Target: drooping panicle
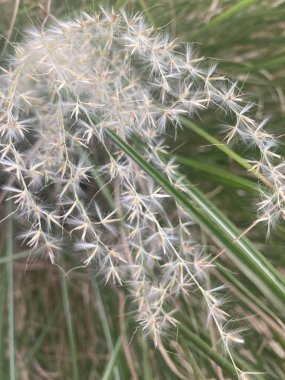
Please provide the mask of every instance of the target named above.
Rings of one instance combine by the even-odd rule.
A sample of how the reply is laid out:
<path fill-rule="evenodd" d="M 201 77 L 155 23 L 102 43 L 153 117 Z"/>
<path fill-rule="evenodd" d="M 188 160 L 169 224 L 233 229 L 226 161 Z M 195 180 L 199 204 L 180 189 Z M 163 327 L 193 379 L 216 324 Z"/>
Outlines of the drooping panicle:
<path fill-rule="evenodd" d="M 96 264 L 97 271 L 108 281 L 127 285 L 138 307 L 138 321 L 142 328 L 158 345 L 167 327 L 178 323 L 175 319 L 176 302 L 180 295 L 192 298 L 199 293 L 208 308 L 208 320 L 214 321 L 222 339 L 228 343 L 232 336 L 225 334 L 223 329 L 229 316 L 222 309 L 222 299 L 218 297 L 220 289 L 207 289 L 207 271 L 214 265 L 192 231 L 193 220 L 135 163 L 108 137 L 105 130 L 110 129 L 139 150 L 179 191 L 188 192 L 175 160 L 166 158 L 165 131 L 181 127 L 180 116 L 190 116 L 212 106 L 230 113 L 234 125 L 228 126 L 227 142 L 238 136 L 260 148 L 262 160 L 256 166 L 279 190 L 264 199 L 259 208 L 270 221 L 279 216 L 284 202 L 282 165 L 274 166 L 273 161 L 278 158 L 274 151 L 274 138 L 263 130 L 264 124 L 258 125 L 248 116 L 251 106 L 244 103 L 236 83 L 231 83 L 222 76 L 215 74 L 216 65 L 199 58 L 190 44 L 180 47 L 165 34 L 147 25 L 142 14 L 127 16 L 125 12 L 114 13 L 103 9 L 93 16 L 83 12 L 77 19 L 60 21 L 43 32 L 33 29 L 27 31 L 25 41 L 15 46 L 15 53 L 8 68 L 2 68 L 0 102 L 1 163 L 14 182 L 4 187 L 16 206 L 14 211 L 22 225 L 21 239 L 36 253 L 47 255 L 53 264 L 64 243 L 73 244 L 74 250 L 82 253 L 84 266 Z M 236 338 L 235 343 L 241 343 L 242 339 Z"/>

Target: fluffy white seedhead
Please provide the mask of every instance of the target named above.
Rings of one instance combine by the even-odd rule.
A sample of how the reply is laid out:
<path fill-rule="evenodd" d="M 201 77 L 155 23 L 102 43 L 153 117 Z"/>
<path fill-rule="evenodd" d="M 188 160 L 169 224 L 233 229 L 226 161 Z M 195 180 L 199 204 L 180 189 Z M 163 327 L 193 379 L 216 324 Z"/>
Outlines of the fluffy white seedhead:
<path fill-rule="evenodd" d="M 163 142 L 163 135 L 167 127 L 174 129 L 179 125 L 181 115 L 190 116 L 211 106 L 223 109 L 230 113 L 233 123 L 228 129 L 228 142 L 238 135 L 247 141 L 255 137 L 255 144 L 262 150 L 263 160 L 258 169 L 263 170 L 275 155 L 270 150 L 274 145 L 273 139 L 247 115 L 250 107 L 244 104 L 236 85 L 215 74 L 215 65 L 207 67 L 202 58 L 197 57 L 190 45 L 179 47 L 165 35 L 147 26 L 141 13 L 129 18 L 124 12 L 114 13 L 103 10 L 93 15 L 83 13 L 77 19 L 58 22 L 44 32 L 33 29 L 27 32 L 24 42 L 15 46 L 15 54 L 10 59 L 8 68 L 2 68 L 0 102 L 1 163 L 10 177 L 8 190 L 15 205 L 15 212 L 21 222 L 23 230 L 21 237 L 35 253 L 47 255 L 53 264 L 63 244 L 73 245 L 74 250 L 82 253 L 84 265 L 96 264 L 97 269 L 105 278 L 119 284 L 127 284 L 138 305 L 138 319 L 143 329 L 158 344 L 167 327 L 176 323 L 173 314 L 175 300 L 181 294 L 194 296 L 201 293 L 209 309 L 209 318 L 214 320 L 222 337 L 227 315 L 221 308 L 221 302 L 216 293 L 205 285 L 206 270 L 212 265 L 191 233 L 192 222 L 187 214 L 126 155 L 113 142 L 105 132 L 108 128 L 130 143 L 135 143 L 146 159 L 154 165 L 181 191 L 188 191 L 178 175 L 176 162 L 165 160 L 164 154 L 167 150 Z M 273 182 L 279 180 L 282 171 L 277 169 L 269 173 L 274 177 Z M 264 203 L 260 206 L 267 216 L 272 207 Z"/>

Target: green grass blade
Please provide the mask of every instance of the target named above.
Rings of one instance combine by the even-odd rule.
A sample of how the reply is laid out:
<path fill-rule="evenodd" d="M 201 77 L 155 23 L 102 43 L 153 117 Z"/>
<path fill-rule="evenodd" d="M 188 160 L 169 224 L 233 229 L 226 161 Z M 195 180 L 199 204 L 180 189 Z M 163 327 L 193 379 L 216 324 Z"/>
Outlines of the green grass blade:
<path fill-rule="evenodd" d="M 240 156 L 231 149 L 226 145 L 220 141 L 200 127 L 193 123 L 185 117 L 181 117 L 181 119 L 182 125 L 191 130 L 209 142 L 213 145 L 218 149 L 224 153 L 230 158 L 247 170 L 251 172 L 255 177 L 263 182 L 268 185 L 268 181 L 257 171 L 253 169 L 251 165 L 242 157 Z"/>
<path fill-rule="evenodd" d="M 265 294 L 281 308 L 285 309 L 285 280 L 259 251 L 256 247 L 245 238 L 238 238 L 240 234 L 236 227 L 197 189 L 193 185 L 188 189 L 187 196 L 177 191 L 166 178 L 159 172 L 128 144 L 110 130 L 105 131 L 111 139 L 148 174 L 170 195 L 204 228 L 218 245 L 226 250 L 232 259 L 248 278 Z"/>
<path fill-rule="evenodd" d="M 224 236 L 225 233 L 225 239 L 232 238 L 229 243 L 229 252 L 233 252 L 234 249 L 238 259 L 240 253 L 240 258 L 244 258 L 244 264 L 247 264 L 247 269 L 250 269 L 252 264 L 253 265 L 252 269 L 258 273 L 263 272 L 263 269 L 272 273 L 273 277 L 276 277 L 277 285 L 276 291 L 278 287 L 277 283 L 279 283 L 283 289 L 282 293 L 285 288 L 285 279 L 260 252 L 247 238 L 237 238 L 240 236 L 240 232 L 234 224 L 219 210 L 215 206 L 198 188 L 188 181 L 189 186 L 188 193 L 187 193 L 190 197 L 205 213 L 210 219 L 214 223 L 212 227 L 215 227 L 215 223 L 217 225 L 218 229 L 217 233 L 221 232 Z M 261 273 L 261 277 L 265 281 L 270 279 L 265 275 L 264 279 Z M 263 286 L 263 280 L 260 285 Z M 211 235 L 211 230 L 209 232 Z"/>
<path fill-rule="evenodd" d="M 187 157 L 179 155 L 175 155 L 177 161 L 187 166 L 203 171 L 216 178 L 218 182 L 224 183 L 232 187 L 242 189 L 253 192 L 258 192 L 259 186 L 255 183 L 251 181 L 233 174 L 228 171 L 222 169 L 215 166 L 199 162 L 195 160 L 190 159 Z"/>
<path fill-rule="evenodd" d="M 67 279 L 65 275 L 61 275 L 61 280 L 62 300 L 64 309 L 68 338 L 69 342 L 71 359 L 72 365 L 72 379 L 75 380 L 79 380 L 79 377 L 77 360 L 76 343 L 74 330 L 72 318 L 70 305 L 68 292 L 68 288 Z"/>
<path fill-rule="evenodd" d="M 240 70 L 242 72 L 246 72 L 244 73 L 251 72 L 256 72 L 262 69 L 268 69 L 266 70 L 273 69 L 278 69 L 279 67 L 285 63 L 285 56 L 284 54 L 276 57 L 274 57 L 268 60 L 263 60 L 254 64 L 250 65 L 246 65 L 245 67 L 241 67 Z"/>
<path fill-rule="evenodd" d="M 195 359 L 194 355 L 192 353 L 188 348 L 184 347 L 184 351 L 187 357 L 189 363 L 193 371 L 193 375 L 195 380 L 203 380 L 203 378 L 199 365 Z"/>
<path fill-rule="evenodd" d="M 110 353 L 112 359 L 112 357 L 115 349 L 113 343 L 111 332 L 108 323 L 108 319 L 105 310 L 101 295 L 96 282 L 95 279 L 92 282 L 93 289 L 95 294 L 97 307 L 98 309 L 99 317 L 101 321 L 106 341 L 109 353 Z M 115 380 L 120 380 L 120 376 L 118 368 L 115 364 L 111 366 L 114 372 L 114 376 Z M 109 366 L 105 369 L 109 368 L 108 372 L 110 368 Z"/>
<path fill-rule="evenodd" d="M 250 6 L 251 5 L 258 1 L 259 0 L 241 0 L 236 4 L 228 8 L 223 12 L 214 17 L 201 28 L 199 29 L 198 34 L 208 31 L 213 27 L 216 26 L 221 23 L 232 18 L 235 14 L 244 10 Z"/>
<path fill-rule="evenodd" d="M 18 260 L 23 258 L 27 258 L 30 254 L 30 251 L 22 251 L 24 252 L 17 253 L 12 255 L 12 257 L 8 256 L 0 258 L 0 265 L 3 264 L 9 263 L 9 262 Z"/>
<path fill-rule="evenodd" d="M 142 352 L 142 357 L 143 369 L 143 373 L 144 379 L 151 380 L 153 380 L 154 379 L 152 373 L 149 357 L 149 348 L 146 338 L 145 340 L 143 336 L 141 340 Z"/>
<path fill-rule="evenodd" d="M 216 147 L 225 154 L 247 170 L 251 169 L 251 165 L 243 158 L 236 153 L 226 145 L 204 130 L 204 129 L 193 123 L 185 117 L 181 117 L 181 121 L 183 125 L 184 126 L 197 134 Z"/>
<path fill-rule="evenodd" d="M 7 232 L 6 255 L 8 260 L 6 265 L 7 277 L 7 289 L 8 323 L 8 338 L 9 346 L 8 350 L 9 360 L 9 379 L 14 380 L 16 375 L 15 370 L 15 347 L 14 324 L 14 300 L 13 295 L 14 291 L 13 286 L 13 263 L 12 259 L 13 255 L 13 220 L 10 215 L 7 222 Z M 7 208 L 7 215 L 11 214 L 11 204 L 9 201 Z"/>
<path fill-rule="evenodd" d="M 119 338 L 116 343 L 113 350 L 107 366 L 105 370 L 103 375 L 102 380 L 108 380 L 113 378 L 111 377 L 116 367 L 116 363 L 118 355 L 120 351 L 121 345 L 121 339 Z"/>
<path fill-rule="evenodd" d="M 183 335 L 186 335 L 189 340 L 189 344 L 194 351 L 198 352 L 207 359 L 211 359 L 212 360 L 229 375 L 231 376 L 231 379 L 237 379 L 237 373 L 235 368 L 232 363 L 206 343 L 204 340 L 192 331 L 182 323 L 179 325 L 179 329 L 183 332 Z"/>
<path fill-rule="evenodd" d="M 213 273 L 224 283 L 228 283 L 233 291 L 236 297 L 237 297 L 255 314 L 259 316 L 276 335 L 276 339 L 284 348 L 284 337 L 285 339 L 284 330 L 284 325 L 273 310 L 268 307 L 263 297 L 258 296 L 258 294 L 252 292 L 250 286 L 244 284 L 242 280 L 236 276 L 233 275 L 229 270 L 219 263 L 216 262 L 217 274 Z M 222 275 L 222 278 L 219 276 Z"/>
<path fill-rule="evenodd" d="M 256 294 L 252 293 L 250 289 L 250 288 L 245 286 L 242 281 L 232 274 L 231 273 L 225 266 L 219 263 L 216 263 L 216 267 L 226 279 L 226 280 L 240 291 L 247 299 L 248 300 L 254 302 L 255 306 L 259 307 L 262 311 L 269 315 L 271 318 L 275 319 L 276 317 L 275 313 L 271 310 L 259 299 L 257 299 Z"/>

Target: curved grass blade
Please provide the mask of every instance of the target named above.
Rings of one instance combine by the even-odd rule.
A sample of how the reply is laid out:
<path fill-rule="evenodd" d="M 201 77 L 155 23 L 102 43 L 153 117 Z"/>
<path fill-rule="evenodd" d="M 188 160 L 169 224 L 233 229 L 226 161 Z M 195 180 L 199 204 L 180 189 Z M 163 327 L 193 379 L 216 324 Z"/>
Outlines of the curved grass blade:
<path fill-rule="evenodd" d="M 260 173 L 251 166 L 247 161 L 247 160 L 240 156 L 226 145 L 211 135 L 203 129 L 184 117 L 181 117 L 180 119 L 183 125 L 197 134 L 212 144 L 225 154 L 236 162 L 252 174 L 259 180 L 263 182 L 267 187 L 272 187 L 272 184 Z"/>
<path fill-rule="evenodd" d="M 186 128 L 190 129 L 201 137 L 203 138 L 215 146 L 229 157 L 232 159 L 247 170 L 251 169 L 251 165 L 242 157 L 240 156 L 231 149 L 229 147 L 197 125 L 192 122 L 188 119 L 184 117 L 181 117 L 180 119 L 182 123 Z"/>
<path fill-rule="evenodd" d="M 198 30 L 197 34 L 199 35 L 210 30 L 213 27 L 231 18 L 236 14 L 244 10 L 254 3 L 258 1 L 256 0 L 241 0 L 236 4 L 228 8 L 223 12 L 219 14 L 208 22 L 203 27 Z"/>
<path fill-rule="evenodd" d="M 285 280 L 270 263 L 246 237 L 239 238 L 240 234 L 238 230 L 202 193 L 192 185 L 188 190 L 187 195 L 180 192 L 154 167 L 148 162 L 128 144 L 112 131 L 107 128 L 106 133 L 113 141 L 118 146 L 130 157 L 166 191 L 170 195 L 205 229 L 215 242 L 227 252 L 235 263 L 252 282 L 272 301 L 282 309 L 285 310 Z"/>
<path fill-rule="evenodd" d="M 224 183 L 232 187 L 242 189 L 248 191 L 254 192 L 258 192 L 259 186 L 254 182 L 239 176 L 233 174 L 228 171 L 222 169 L 215 166 L 199 162 L 195 160 L 190 159 L 187 157 L 179 155 L 175 155 L 177 161 L 187 166 L 203 171 L 216 178 L 218 182 Z"/>

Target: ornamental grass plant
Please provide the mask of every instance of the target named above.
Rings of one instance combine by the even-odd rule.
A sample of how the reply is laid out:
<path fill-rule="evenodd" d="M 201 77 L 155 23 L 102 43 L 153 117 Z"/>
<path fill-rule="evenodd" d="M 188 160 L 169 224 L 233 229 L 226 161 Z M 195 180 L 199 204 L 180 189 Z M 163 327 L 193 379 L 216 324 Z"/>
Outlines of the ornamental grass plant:
<path fill-rule="evenodd" d="M 284 217 L 284 166 L 281 122 L 284 111 L 282 68 L 284 31 L 281 16 L 285 11 L 283 2 L 261 2 L 261 8 L 255 1 L 209 2 L 205 0 L 200 3 L 177 1 L 167 4 L 117 2 L 108 4 L 58 3 L 14 5 L 5 7 L 9 22 L 3 32 L 0 83 L 1 188 L 3 256 L 0 260 L 3 266 L 0 325 L 3 350 L 0 354 L 0 369 L 3 378 L 110 379 L 249 379 L 253 378 L 278 379 L 284 377 L 284 328 L 285 282 L 283 274 L 282 241 Z M 280 48 L 273 51 L 270 44 L 258 48 L 265 34 Z M 242 27 L 251 27 L 250 22 L 256 21 L 252 36 L 244 35 Z M 228 36 L 221 38 L 232 23 Z"/>

